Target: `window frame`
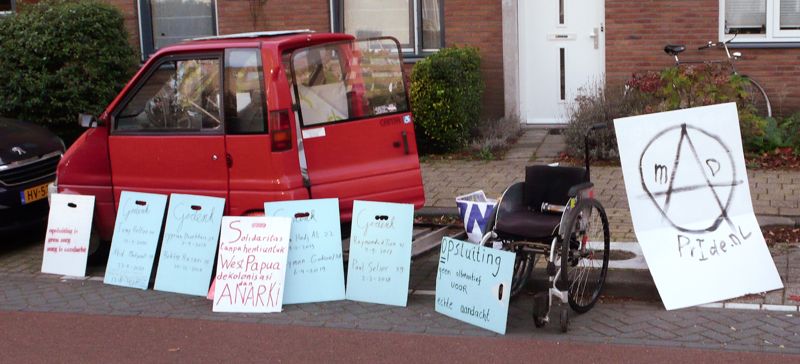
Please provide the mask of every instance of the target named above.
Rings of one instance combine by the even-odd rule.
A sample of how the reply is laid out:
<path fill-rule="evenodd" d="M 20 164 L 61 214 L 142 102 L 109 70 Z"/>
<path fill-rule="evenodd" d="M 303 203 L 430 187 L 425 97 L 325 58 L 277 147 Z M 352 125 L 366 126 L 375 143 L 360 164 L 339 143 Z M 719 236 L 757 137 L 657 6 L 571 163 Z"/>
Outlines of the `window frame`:
<path fill-rule="evenodd" d="M 110 119 L 109 133 L 112 135 L 163 136 L 172 135 L 224 135 L 226 128 L 225 106 L 224 93 L 224 51 L 207 52 L 187 54 L 169 55 L 162 57 L 152 64 L 144 75 L 139 79 L 134 87 L 130 89 L 112 111 Z M 213 129 L 188 130 L 182 129 L 168 130 L 170 129 L 156 129 L 149 131 L 143 129 L 131 130 L 122 130 L 118 129 L 118 118 L 121 113 L 161 66 L 166 63 L 171 62 L 194 60 L 200 59 L 215 59 L 219 62 L 220 92 L 220 103 L 222 104 L 220 108 L 220 114 L 222 122 L 219 128 Z"/>
<path fill-rule="evenodd" d="M 151 8 L 151 0 L 138 0 L 136 1 L 139 26 L 139 36 L 141 56 L 141 60 L 145 60 L 160 49 L 155 49 L 155 42 L 153 38 L 153 20 Z M 214 24 L 213 26 L 215 35 L 219 34 L 218 0 L 209 0 L 213 2 L 211 9 L 211 14 Z"/>
<path fill-rule="evenodd" d="M 409 34 L 413 37 L 413 49 L 403 48 L 401 43 L 402 57 L 404 61 L 414 62 L 431 54 L 435 53 L 440 49 L 446 47 L 445 40 L 445 0 L 439 0 L 440 32 L 439 36 L 440 40 L 440 48 L 424 48 L 422 42 L 423 38 L 422 25 L 422 0 L 409 0 L 412 8 L 412 12 L 409 19 L 413 21 Z M 344 2 L 348 0 L 330 0 L 331 18 L 331 32 L 345 32 L 344 25 Z"/>
<path fill-rule="evenodd" d="M 728 45 L 732 48 L 800 48 L 800 30 L 780 30 L 780 0 L 763 0 L 766 2 L 765 17 L 765 34 L 740 34 Z M 719 41 L 725 41 L 730 39 L 733 35 L 725 32 L 725 10 L 726 0 L 719 0 L 719 8 L 718 33 Z"/>
<path fill-rule="evenodd" d="M 0 18 L 11 15 L 15 13 L 16 13 L 16 0 L 10 0 L 10 2 L 11 10 L 5 11 L 0 11 Z"/>

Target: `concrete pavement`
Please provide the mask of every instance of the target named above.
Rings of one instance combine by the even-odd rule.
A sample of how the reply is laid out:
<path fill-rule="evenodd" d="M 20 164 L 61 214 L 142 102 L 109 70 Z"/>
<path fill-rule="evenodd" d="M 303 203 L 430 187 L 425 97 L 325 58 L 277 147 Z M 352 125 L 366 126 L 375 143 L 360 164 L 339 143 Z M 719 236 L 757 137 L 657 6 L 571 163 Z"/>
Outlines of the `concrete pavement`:
<path fill-rule="evenodd" d="M 557 162 L 559 154 L 564 150 L 564 137 L 547 129 L 526 128 L 519 142 L 512 146 L 504 158 L 496 161 L 431 160 L 421 162 L 426 195 L 426 206 L 421 213 L 457 215 L 454 197 L 482 189 L 489 197 L 498 198 L 509 184 L 524 180 L 524 169 L 526 165 Z M 800 219 L 800 171 L 747 170 L 754 210 L 761 225 L 788 225 L 797 226 Z M 797 311 L 800 304 L 800 246 L 787 244 L 771 249 L 772 255 L 785 286 L 782 290 L 735 299 L 713 305 L 753 309 L 789 309 Z M 621 168 L 617 166 L 591 166 L 591 177 L 594 184 L 596 198 L 603 204 L 608 215 L 612 242 L 635 243 L 636 239 L 631 219 Z M 650 287 L 649 292 L 655 292 L 654 285 L 648 273 L 630 272 L 609 276 L 610 285 L 615 285 L 618 293 L 625 293 L 627 289 L 628 296 L 641 296 L 642 287 Z M 773 305 L 788 306 L 783 308 L 778 308 Z"/>

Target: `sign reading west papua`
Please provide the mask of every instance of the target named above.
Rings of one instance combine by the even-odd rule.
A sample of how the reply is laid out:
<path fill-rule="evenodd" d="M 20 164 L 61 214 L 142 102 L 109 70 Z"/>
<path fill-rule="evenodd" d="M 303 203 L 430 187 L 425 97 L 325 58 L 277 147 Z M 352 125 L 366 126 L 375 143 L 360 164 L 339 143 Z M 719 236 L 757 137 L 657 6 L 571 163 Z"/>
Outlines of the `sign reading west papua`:
<path fill-rule="evenodd" d="M 626 190 L 635 231 L 650 270 L 666 308 L 675 309 L 727 299 L 744 295 L 782 288 L 782 283 L 753 212 L 740 135 L 736 104 L 717 105 L 617 119 L 615 126 Z"/>

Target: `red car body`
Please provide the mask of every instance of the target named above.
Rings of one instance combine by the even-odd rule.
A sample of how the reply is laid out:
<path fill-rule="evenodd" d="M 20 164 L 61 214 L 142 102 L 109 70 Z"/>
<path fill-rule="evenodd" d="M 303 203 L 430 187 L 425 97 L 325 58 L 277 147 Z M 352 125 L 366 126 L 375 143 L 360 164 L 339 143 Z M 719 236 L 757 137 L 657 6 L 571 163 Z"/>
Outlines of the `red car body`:
<path fill-rule="evenodd" d="M 111 239 L 121 191 L 157 193 L 185 193 L 226 198 L 226 215 L 241 215 L 262 213 L 264 201 L 296 200 L 339 197 L 342 221 L 350 220 L 353 201 L 357 199 L 409 203 L 419 209 L 425 202 L 412 119 L 404 77 L 398 82 L 384 82 L 397 100 L 378 105 L 364 101 L 381 77 L 398 72 L 393 57 L 388 66 L 376 61 L 371 65 L 362 64 L 367 57 L 350 44 L 355 43 L 352 36 L 294 31 L 226 36 L 203 40 L 195 40 L 162 49 L 150 58 L 84 134 L 67 151 L 57 169 L 57 192 L 96 196 L 95 227 L 102 241 Z M 311 102 L 300 92 L 316 88 L 325 91 L 320 99 L 345 91 L 346 110 L 332 111 L 331 121 L 311 121 L 311 115 L 319 110 L 306 109 Z M 264 129 L 260 132 L 232 132 L 232 120 L 246 112 L 227 103 L 256 105 L 253 100 L 261 101 Z M 141 121 L 149 118 L 161 122 L 156 115 L 178 109 L 185 118 L 175 123 L 191 124 L 192 117 L 209 121 L 213 128 L 172 129 L 167 120 L 155 127 Z M 227 93 L 203 97 L 192 95 L 209 86 L 184 82 L 193 72 L 207 72 L 214 74 L 202 79 L 223 85 Z M 260 91 L 256 89 L 253 68 L 227 68 L 236 54 L 257 55 Z M 161 98 L 182 93 L 191 105 L 168 108 Z M 234 77 L 255 92 L 227 92 Z M 171 77 L 158 92 L 148 89 L 148 85 L 161 85 L 159 78 L 162 71 Z M 335 75 L 317 77 L 320 69 Z M 372 67 L 371 73 L 365 77 L 362 68 Z M 384 39 L 365 48 L 386 44 Z M 389 71 L 380 71 L 377 67 L 391 67 Z M 209 106 L 202 106 L 192 100 L 206 102 Z M 128 108 L 139 114 L 124 114 Z M 387 54 L 400 55 L 396 48 Z M 298 81 L 302 75 L 311 81 Z M 317 61 L 316 69 L 308 65 Z"/>

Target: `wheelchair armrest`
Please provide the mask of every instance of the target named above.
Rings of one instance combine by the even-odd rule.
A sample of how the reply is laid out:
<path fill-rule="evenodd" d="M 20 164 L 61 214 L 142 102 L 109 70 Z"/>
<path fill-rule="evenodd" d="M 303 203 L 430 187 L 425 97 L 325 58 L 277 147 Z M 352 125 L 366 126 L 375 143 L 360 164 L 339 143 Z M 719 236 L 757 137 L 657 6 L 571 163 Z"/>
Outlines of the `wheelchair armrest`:
<path fill-rule="evenodd" d="M 515 211 L 526 210 L 527 208 L 524 204 L 523 198 L 524 182 L 517 182 L 507 188 L 502 195 L 496 207 L 496 220 L 502 219 L 502 214 Z"/>
<path fill-rule="evenodd" d="M 579 193 L 582 191 L 589 189 L 593 187 L 593 183 L 591 182 L 585 182 L 572 186 L 568 191 L 568 196 L 571 197 L 575 197 Z"/>

